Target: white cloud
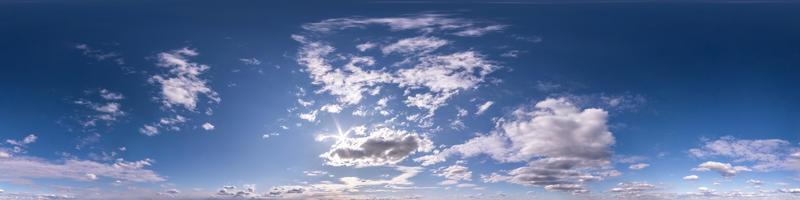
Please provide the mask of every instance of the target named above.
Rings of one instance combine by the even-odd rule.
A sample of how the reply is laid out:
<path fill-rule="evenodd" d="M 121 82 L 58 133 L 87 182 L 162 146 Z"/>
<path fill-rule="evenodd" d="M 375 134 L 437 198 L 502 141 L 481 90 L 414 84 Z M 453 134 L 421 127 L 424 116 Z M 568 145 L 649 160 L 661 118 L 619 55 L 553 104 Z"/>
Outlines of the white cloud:
<path fill-rule="evenodd" d="M 160 119 L 156 126 L 161 127 L 165 127 L 169 129 L 169 130 L 173 130 L 177 131 L 180 130 L 180 125 L 187 122 L 188 120 L 187 118 L 182 116 L 183 115 L 175 115 L 175 117 L 164 117 Z"/>
<path fill-rule="evenodd" d="M 94 181 L 92 180 L 96 180 L 98 179 L 97 175 L 91 173 L 87 173 L 86 175 L 87 179 L 91 180 Z"/>
<path fill-rule="evenodd" d="M 154 136 L 159 134 L 159 131 L 157 127 L 150 125 L 144 125 L 143 127 L 139 129 L 139 132 L 145 135 L 150 136 Z"/>
<path fill-rule="evenodd" d="M 328 172 L 324 171 L 316 170 L 312 170 L 314 171 L 303 171 L 303 173 L 307 176 L 312 176 L 314 177 L 319 176 L 323 176 L 328 174 Z"/>
<path fill-rule="evenodd" d="M 390 54 L 395 53 L 404 54 L 427 53 L 446 45 L 450 42 L 449 41 L 435 37 L 421 36 L 416 37 L 408 38 L 399 40 L 395 43 L 386 46 L 381 49 L 383 54 Z"/>
<path fill-rule="evenodd" d="M 243 64 L 248 65 L 260 65 L 262 62 L 259 60 L 255 58 L 243 58 L 239 59 Z"/>
<path fill-rule="evenodd" d="M 301 194 L 304 196 L 293 196 L 299 199 L 318 199 L 314 195 L 339 195 L 361 191 L 360 188 L 382 186 L 382 188 L 391 189 L 410 188 L 414 183 L 409 180 L 419 174 L 424 168 L 419 167 L 396 166 L 395 169 L 400 172 L 400 174 L 389 179 L 365 179 L 357 177 L 340 177 L 337 183 L 326 181 L 305 186 L 282 186 L 274 187 L 269 194 L 272 197 L 290 194 Z M 331 199 L 349 199 L 353 196 L 349 198 L 340 196 L 336 198 Z M 325 200 L 330 198 L 321 198 Z"/>
<path fill-rule="evenodd" d="M 29 134 L 29 135 L 20 140 L 16 140 L 8 139 L 7 138 L 6 143 L 16 146 L 23 146 L 36 142 L 38 138 L 35 134 Z"/>
<path fill-rule="evenodd" d="M 488 101 L 478 106 L 478 109 L 475 114 L 478 115 L 480 115 L 486 111 L 490 107 L 495 103 L 492 101 Z"/>
<path fill-rule="evenodd" d="M 359 66 L 370 66 L 375 63 L 373 59 L 368 57 L 352 57 L 349 63 L 343 67 L 336 69 L 331 65 L 326 57 L 334 51 L 334 48 L 320 42 L 308 42 L 303 39 L 299 41 L 304 44 L 300 49 L 297 62 L 306 67 L 305 70 L 309 74 L 312 79 L 312 83 L 323 87 L 317 92 L 327 92 L 334 96 L 337 96 L 339 102 L 350 105 L 357 104 L 362 100 L 364 92 L 376 88 L 378 83 L 384 83 L 391 79 L 389 75 L 380 71 L 364 70 Z"/>
<path fill-rule="evenodd" d="M 484 56 L 474 51 L 464 51 L 451 54 L 420 57 L 420 63 L 412 68 L 399 70 L 397 81 L 402 87 L 424 87 L 433 92 L 444 93 L 449 93 L 457 90 L 474 88 L 477 84 L 483 81 L 483 77 L 494 71 L 499 67 L 484 58 Z"/>
<path fill-rule="evenodd" d="M 687 175 L 689 176 L 685 176 L 681 179 L 689 181 L 699 180 L 699 176 L 695 175 Z"/>
<path fill-rule="evenodd" d="M 764 184 L 764 182 L 760 180 L 754 179 L 750 179 L 745 182 L 752 185 L 754 185 L 759 186 Z"/>
<path fill-rule="evenodd" d="M 441 177 L 444 177 L 446 180 L 439 183 L 439 184 L 444 185 L 452 185 L 457 184 L 461 181 L 470 181 L 472 177 L 472 172 L 466 167 L 462 165 L 451 165 L 453 166 L 444 167 L 434 170 L 434 174 Z"/>
<path fill-rule="evenodd" d="M 158 53 L 158 66 L 169 68 L 169 73 L 152 76 L 150 80 L 157 83 L 161 86 L 162 103 L 167 107 L 182 106 L 186 109 L 193 111 L 196 109 L 199 96 L 203 95 L 209 99 L 209 102 L 218 102 L 221 100 L 216 92 L 206 85 L 209 81 L 200 77 L 211 67 L 206 65 L 190 62 L 187 58 L 199 55 L 195 50 L 187 48 L 183 48 L 174 51 Z"/>
<path fill-rule="evenodd" d="M 702 163 L 697 167 L 692 169 L 694 171 L 715 171 L 719 173 L 724 177 L 730 177 L 735 176 L 738 172 L 745 171 L 750 171 L 752 170 L 748 168 L 743 166 L 733 166 L 729 163 L 724 163 L 712 161 L 709 161 Z"/>
<path fill-rule="evenodd" d="M 785 189 L 780 189 L 781 192 L 795 194 L 800 194 L 800 188 L 788 188 L 790 189 L 783 188 Z"/>
<path fill-rule="evenodd" d="M 777 139 L 751 140 L 739 139 L 729 136 L 725 136 L 716 140 L 706 141 L 701 148 L 694 148 L 689 150 L 690 155 L 697 158 L 714 158 L 718 157 L 731 158 L 733 163 L 751 162 L 755 164 L 751 168 L 760 171 L 783 170 L 794 170 L 799 168 L 792 165 L 798 163 L 797 157 L 792 156 L 793 153 L 800 152 L 800 148 L 792 145 L 788 141 Z"/>
<path fill-rule="evenodd" d="M 352 166 L 359 167 L 376 166 L 396 164 L 413 154 L 417 152 L 427 152 L 432 150 L 432 142 L 427 138 L 415 133 L 383 127 L 374 129 L 365 136 L 355 137 L 350 137 L 349 134 L 329 136 L 325 135 L 318 136 L 318 140 L 335 139 L 335 144 L 331 146 L 331 150 L 319 156 L 325 160 L 327 165 L 336 166 Z"/>
<path fill-rule="evenodd" d="M 629 166 L 629 169 L 634 170 L 641 170 L 646 168 L 650 166 L 650 164 L 644 163 L 636 163 L 638 164 L 633 164 Z"/>
<path fill-rule="evenodd" d="M 204 130 L 209 131 L 214 129 L 216 127 L 210 123 L 207 122 L 205 123 L 201 126 Z"/>
<path fill-rule="evenodd" d="M 119 93 L 115 93 L 110 91 L 106 89 L 101 89 L 100 92 L 101 97 L 106 100 L 120 100 L 124 99 L 124 97 L 123 95 Z"/>
<path fill-rule="evenodd" d="M 432 14 L 433 15 L 419 15 L 391 18 L 342 18 L 326 20 L 316 23 L 305 24 L 302 28 L 315 34 L 292 35 L 292 38 L 302 44 L 298 52 L 297 61 L 309 75 L 313 84 L 320 87 L 315 94 L 326 93 L 335 97 L 340 106 L 360 104 L 367 94 L 378 95 L 384 87 L 396 86 L 401 89 L 407 106 L 420 108 L 428 112 L 423 116 L 415 117 L 409 121 L 417 124 L 421 127 L 428 127 L 432 125 L 431 118 L 439 107 L 446 105 L 449 99 L 463 90 L 473 89 L 485 81 L 485 76 L 500 68 L 475 50 L 459 51 L 443 48 L 452 43 L 431 34 L 423 34 L 399 39 L 380 48 L 383 54 L 401 54 L 405 57 L 398 61 L 391 59 L 382 59 L 385 63 L 379 63 L 372 57 L 336 52 L 336 48 L 321 40 L 337 30 L 385 25 L 393 31 L 406 30 L 414 30 L 425 32 L 436 29 L 446 30 L 450 33 L 491 26 L 471 21 Z M 382 109 L 370 114 L 361 108 L 352 112 L 359 117 L 378 113 L 382 115 L 396 114 L 388 110 Z M 375 43 L 367 42 L 355 46 L 361 52 L 376 47 Z M 409 116 L 420 113 L 400 113 Z"/>
<path fill-rule="evenodd" d="M 338 30 L 357 28 L 361 28 L 372 25 L 379 25 L 388 26 L 392 31 L 409 30 L 416 30 L 424 32 L 430 32 L 436 30 L 444 31 L 449 30 L 461 31 L 466 28 L 471 28 L 475 27 L 475 23 L 467 20 L 455 18 L 450 18 L 445 15 L 437 14 L 423 14 L 400 17 L 374 18 L 339 18 L 323 20 L 321 22 L 305 24 L 303 28 L 309 31 L 324 33 L 329 33 Z"/>
<path fill-rule="evenodd" d="M 326 104 L 321 107 L 320 110 L 325 111 L 331 113 L 339 113 L 341 112 L 343 108 L 340 106 L 336 104 Z"/>
<path fill-rule="evenodd" d="M 246 185 L 242 185 L 241 189 L 237 189 L 237 187 L 233 186 L 224 186 L 215 194 L 219 197 L 231 197 L 235 199 L 259 199 L 264 195 L 257 194 L 256 190 L 255 185 L 249 184 L 244 184 Z"/>
<path fill-rule="evenodd" d="M 423 109 L 425 109 L 429 112 L 427 116 L 432 116 L 436 109 L 446 104 L 447 99 L 449 99 L 451 95 L 449 94 L 436 95 L 431 93 L 420 93 L 412 96 L 408 96 L 404 102 L 407 106 L 412 107 L 417 107 Z"/>
<path fill-rule="evenodd" d="M 491 26 L 481 27 L 476 27 L 470 28 L 454 33 L 454 35 L 465 37 L 475 37 L 484 35 L 490 32 L 492 32 L 501 31 L 507 27 L 506 25 L 489 25 Z"/>
<path fill-rule="evenodd" d="M 96 126 L 98 122 L 104 122 L 109 126 L 119 118 L 128 114 L 122 110 L 122 105 L 116 101 L 123 99 L 125 97 L 121 94 L 112 92 L 106 89 L 100 89 L 98 93 L 102 100 L 99 102 L 83 99 L 74 101 L 75 104 L 84 106 L 87 110 L 81 113 L 82 117 L 78 120 L 83 128 L 87 128 Z M 87 93 L 95 94 L 94 91 L 87 91 Z M 94 131 L 91 129 L 87 131 Z"/>
<path fill-rule="evenodd" d="M 592 108 L 581 110 L 564 98 L 540 100 L 535 106 L 533 111 L 523 108 L 514 111 L 515 118 L 508 120 L 503 120 L 492 134 L 479 136 L 459 145 L 455 145 L 436 154 L 425 156 L 415 159 L 423 165 L 429 165 L 445 161 L 449 155 L 460 155 L 464 157 L 470 157 L 482 154 L 486 154 L 501 162 L 528 162 L 528 166 L 518 168 L 511 171 L 506 175 L 496 174 L 487 179 L 491 182 L 503 181 L 525 185 L 542 186 L 549 190 L 569 191 L 575 193 L 585 192 L 582 182 L 600 180 L 604 176 L 611 175 L 603 170 L 609 168 L 611 153 L 610 147 L 615 143 L 612 133 L 608 131 L 607 122 L 608 113 L 603 110 Z"/>
<path fill-rule="evenodd" d="M 609 191 L 616 193 L 633 194 L 637 194 L 642 192 L 651 191 L 656 189 L 656 186 L 645 182 L 630 182 L 626 183 L 620 183 Z"/>
<path fill-rule="evenodd" d="M 369 42 L 368 42 L 357 45 L 356 47 L 359 51 L 363 52 L 367 50 L 371 49 L 377 46 L 377 44 Z"/>
<path fill-rule="evenodd" d="M 154 172 L 143 168 L 151 165 L 152 160 L 147 159 L 139 161 L 129 162 L 120 159 L 113 163 L 109 164 L 95 162 L 86 160 L 70 159 L 58 163 L 32 157 L 17 157 L 0 159 L 0 175 L 0 179 L 8 180 L 45 179 L 69 179 L 83 181 L 97 180 L 100 176 L 118 180 L 134 182 L 160 182 L 166 180 Z"/>
<path fill-rule="evenodd" d="M 117 64 L 121 65 L 125 64 L 124 59 L 118 54 L 114 52 L 108 52 L 98 49 L 97 49 L 86 44 L 79 44 L 75 46 L 75 48 L 81 51 L 84 56 L 89 57 L 95 59 L 99 61 L 110 60 L 114 61 Z"/>
<path fill-rule="evenodd" d="M 317 111 L 315 110 L 308 113 L 301 113 L 297 116 L 301 119 L 306 120 L 310 122 L 314 122 L 316 121 Z"/>
<path fill-rule="evenodd" d="M 308 101 L 301 99 L 297 99 L 298 102 L 301 106 L 306 107 L 310 106 L 314 104 L 314 101 L 312 100 L 308 100 Z"/>

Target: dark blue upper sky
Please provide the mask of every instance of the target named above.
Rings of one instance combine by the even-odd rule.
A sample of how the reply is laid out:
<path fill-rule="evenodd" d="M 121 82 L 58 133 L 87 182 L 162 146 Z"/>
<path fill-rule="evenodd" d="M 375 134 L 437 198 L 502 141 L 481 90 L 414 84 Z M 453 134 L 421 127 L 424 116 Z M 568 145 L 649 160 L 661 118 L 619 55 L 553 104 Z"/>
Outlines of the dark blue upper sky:
<path fill-rule="evenodd" d="M 468 1 L 47 1 L 11 1 L 0 2 L 0 153 L 0 198 L 52 196 L 102 200 L 112 194 L 125 194 L 131 198 L 236 198 L 240 197 L 269 198 L 350 198 L 419 196 L 425 199 L 496 198 L 619 198 L 623 199 L 734 198 L 744 195 L 768 199 L 790 199 L 800 192 L 800 92 L 800 11 L 800 4 L 789 2 L 677 1 Z"/>

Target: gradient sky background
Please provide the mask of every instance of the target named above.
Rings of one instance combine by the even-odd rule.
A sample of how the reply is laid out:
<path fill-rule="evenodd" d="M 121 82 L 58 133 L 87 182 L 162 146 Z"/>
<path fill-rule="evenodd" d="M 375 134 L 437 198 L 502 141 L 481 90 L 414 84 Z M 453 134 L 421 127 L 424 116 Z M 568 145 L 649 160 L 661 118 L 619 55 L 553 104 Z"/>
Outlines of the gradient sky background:
<path fill-rule="evenodd" d="M 662 1 L 521 1 L 517 2 L 395 1 L 216 1 L 10 1 L 0 3 L 0 199 L 28 198 L 123 199 L 351 199 L 393 198 L 453 199 L 800 199 L 800 77 L 800 4 L 788 2 Z M 440 162 L 424 162 L 431 158 L 441 158 Z"/>

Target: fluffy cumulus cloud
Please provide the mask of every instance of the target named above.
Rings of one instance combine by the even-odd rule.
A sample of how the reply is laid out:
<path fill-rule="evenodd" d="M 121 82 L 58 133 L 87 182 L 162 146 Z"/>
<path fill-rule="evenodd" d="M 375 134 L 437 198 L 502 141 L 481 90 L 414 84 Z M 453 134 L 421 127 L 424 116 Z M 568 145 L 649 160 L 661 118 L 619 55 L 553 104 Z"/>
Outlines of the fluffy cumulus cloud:
<path fill-rule="evenodd" d="M 430 165 L 445 161 L 450 155 L 460 155 L 464 157 L 470 157 L 485 154 L 501 162 L 528 162 L 529 165 L 512 170 L 507 173 L 496 173 L 483 177 L 486 182 L 494 182 L 503 181 L 525 185 L 542 186 L 546 189 L 579 193 L 588 191 L 582 186 L 586 182 L 599 180 L 608 175 L 619 174 L 610 168 L 611 152 L 610 148 L 616 141 L 607 126 L 608 113 L 603 110 L 594 108 L 580 109 L 563 98 L 556 99 L 550 98 L 537 103 L 533 109 L 521 108 L 515 111 L 512 119 L 502 121 L 493 133 L 470 139 L 466 143 L 452 146 L 438 153 L 421 157 L 416 159 L 424 165 Z"/>
<path fill-rule="evenodd" d="M 335 142 L 329 151 L 319 156 L 326 161 L 326 164 L 333 166 L 352 166 L 359 167 L 389 165 L 398 163 L 416 152 L 428 152 L 432 150 L 432 142 L 426 137 L 415 133 L 384 127 L 380 128 L 375 128 L 363 136 L 351 136 L 347 134 L 329 136 L 327 135 L 322 135 L 317 138 L 323 140 L 333 139 Z"/>

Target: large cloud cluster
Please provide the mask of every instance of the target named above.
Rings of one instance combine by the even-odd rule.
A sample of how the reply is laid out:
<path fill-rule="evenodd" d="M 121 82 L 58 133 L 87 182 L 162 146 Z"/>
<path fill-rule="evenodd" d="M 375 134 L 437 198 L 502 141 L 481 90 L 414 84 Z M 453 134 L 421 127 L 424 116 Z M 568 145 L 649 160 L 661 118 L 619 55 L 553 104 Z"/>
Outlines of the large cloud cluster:
<path fill-rule="evenodd" d="M 515 111 L 512 119 L 501 122 L 493 133 L 474 138 L 462 144 L 452 146 L 438 153 L 421 157 L 416 159 L 424 165 L 430 165 L 446 161 L 447 157 L 457 155 L 464 157 L 470 157 L 484 154 L 501 162 L 528 162 L 528 166 L 518 168 L 504 174 L 496 173 L 484 177 L 484 181 L 491 182 L 503 181 L 525 185 L 542 186 L 546 189 L 579 193 L 588 191 L 583 186 L 584 182 L 599 180 L 606 176 L 617 173 L 610 169 L 611 147 L 615 142 L 613 135 L 608 129 L 607 122 L 608 114 L 604 110 L 595 108 L 581 109 L 563 98 L 555 99 L 551 98 L 536 103 L 533 110 L 522 108 Z"/>

